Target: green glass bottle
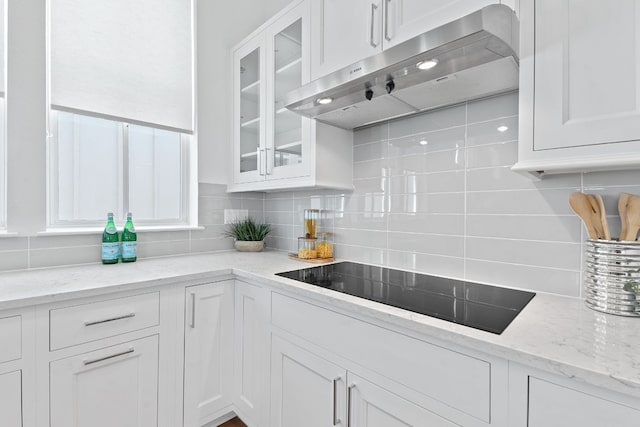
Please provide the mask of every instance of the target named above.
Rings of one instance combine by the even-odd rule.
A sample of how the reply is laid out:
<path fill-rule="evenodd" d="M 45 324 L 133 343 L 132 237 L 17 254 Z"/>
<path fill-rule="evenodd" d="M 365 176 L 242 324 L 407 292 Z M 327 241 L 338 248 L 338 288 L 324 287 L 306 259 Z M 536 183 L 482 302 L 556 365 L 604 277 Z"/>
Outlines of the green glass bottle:
<path fill-rule="evenodd" d="M 136 261 L 137 257 L 137 247 L 136 249 L 137 234 L 134 226 L 132 220 L 132 214 L 128 212 L 127 219 L 122 234 L 122 262 L 132 262 Z"/>
<path fill-rule="evenodd" d="M 102 263 L 107 264 L 113 264 L 118 263 L 119 257 L 119 238 L 113 217 L 113 213 L 108 213 L 108 219 L 102 237 Z"/>

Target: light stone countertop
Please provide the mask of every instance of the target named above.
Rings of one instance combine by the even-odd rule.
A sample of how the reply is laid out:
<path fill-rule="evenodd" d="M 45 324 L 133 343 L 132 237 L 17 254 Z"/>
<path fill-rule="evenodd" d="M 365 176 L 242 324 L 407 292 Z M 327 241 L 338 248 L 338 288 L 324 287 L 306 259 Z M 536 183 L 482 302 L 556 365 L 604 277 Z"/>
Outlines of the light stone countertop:
<path fill-rule="evenodd" d="M 138 261 L 130 264 L 77 266 L 6 273 L 0 274 L 0 310 L 42 304 L 60 300 L 134 289 L 185 281 L 209 280 L 234 274 L 237 278 L 263 284 L 324 303 L 362 316 L 372 318 L 449 342 L 588 383 L 635 396 L 640 398 L 640 319 L 627 318 L 599 313 L 586 308 L 582 300 L 539 293 L 501 335 L 497 335 L 366 300 L 274 275 L 275 273 L 313 266 L 288 259 L 283 252 L 241 253 L 233 251 L 208 254 L 171 257 Z"/>

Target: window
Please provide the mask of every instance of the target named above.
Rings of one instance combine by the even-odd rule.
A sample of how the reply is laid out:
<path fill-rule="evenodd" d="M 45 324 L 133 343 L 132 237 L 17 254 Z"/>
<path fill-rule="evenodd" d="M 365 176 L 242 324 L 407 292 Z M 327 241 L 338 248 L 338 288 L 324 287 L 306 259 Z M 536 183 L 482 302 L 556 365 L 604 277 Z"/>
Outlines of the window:
<path fill-rule="evenodd" d="M 0 0 L 0 229 L 6 228 L 6 140 L 5 123 L 6 119 L 5 108 L 5 51 L 4 47 L 5 31 L 5 0 Z"/>
<path fill-rule="evenodd" d="M 193 225 L 196 192 L 193 138 L 193 0 L 112 0 L 105 2 L 66 0 L 49 0 L 49 128 L 50 132 L 48 174 L 49 226 L 58 227 L 103 225 L 108 211 L 121 218 L 131 211 L 138 225 Z"/>
<path fill-rule="evenodd" d="M 50 221 L 53 226 L 102 225 L 108 212 L 114 212 L 117 218 L 124 218 L 127 212 L 133 212 L 137 224 L 184 224 L 188 221 L 186 199 L 183 195 L 188 193 L 188 149 L 190 136 L 176 132 L 55 110 L 51 114 L 52 139 L 50 145 Z"/>

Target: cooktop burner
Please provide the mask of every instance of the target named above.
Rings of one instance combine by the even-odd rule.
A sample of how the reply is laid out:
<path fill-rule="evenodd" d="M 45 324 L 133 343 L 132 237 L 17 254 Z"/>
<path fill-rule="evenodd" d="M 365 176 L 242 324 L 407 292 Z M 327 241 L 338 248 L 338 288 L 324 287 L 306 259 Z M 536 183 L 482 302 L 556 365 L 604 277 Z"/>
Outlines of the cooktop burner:
<path fill-rule="evenodd" d="M 501 334 L 506 328 L 536 294 L 531 292 L 469 282 L 349 262 L 342 262 L 334 264 L 325 265 L 276 274 L 277 275 L 359 297 L 496 334 Z"/>

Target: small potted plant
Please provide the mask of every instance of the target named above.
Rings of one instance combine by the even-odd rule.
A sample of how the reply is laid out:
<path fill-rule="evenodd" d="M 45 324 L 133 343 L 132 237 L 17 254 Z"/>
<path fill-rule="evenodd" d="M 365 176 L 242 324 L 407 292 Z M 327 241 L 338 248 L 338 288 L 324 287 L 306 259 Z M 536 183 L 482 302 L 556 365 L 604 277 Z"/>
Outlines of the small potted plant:
<path fill-rule="evenodd" d="M 264 239 L 271 230 L 269 224 L 255 222 L 252 218 L 247 218 L 245 219 L 231 224 L 229 229 L 225 233 L 226 236 L 233 237 L 235 240 L 235 245 L 236 250 L 244 252 L 259 252 L 264 250 Z"/>

